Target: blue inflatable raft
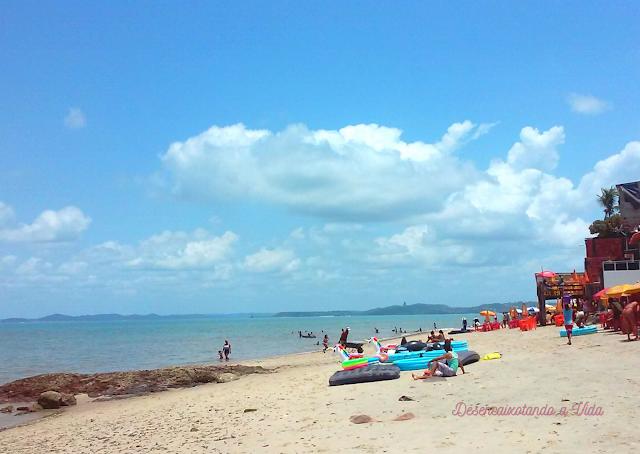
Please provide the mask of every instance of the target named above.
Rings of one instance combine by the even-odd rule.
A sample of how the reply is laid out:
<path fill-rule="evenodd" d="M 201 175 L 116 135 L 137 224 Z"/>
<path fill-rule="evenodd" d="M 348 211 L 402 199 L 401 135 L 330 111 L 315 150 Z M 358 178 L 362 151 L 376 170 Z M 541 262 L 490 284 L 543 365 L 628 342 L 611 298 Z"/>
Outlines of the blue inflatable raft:
<path fill-rule="evenodd" d="M 581 328 L 573 328 L 572 332 L 572 336 L 576 336 L 596 333 L 597 331 L 597 326 L 595 325 L 591 325 Z M 565 329 L 561 329 L 560 332 L 560 336 L 563 337 L 567 337 L 567 333 Z"/>

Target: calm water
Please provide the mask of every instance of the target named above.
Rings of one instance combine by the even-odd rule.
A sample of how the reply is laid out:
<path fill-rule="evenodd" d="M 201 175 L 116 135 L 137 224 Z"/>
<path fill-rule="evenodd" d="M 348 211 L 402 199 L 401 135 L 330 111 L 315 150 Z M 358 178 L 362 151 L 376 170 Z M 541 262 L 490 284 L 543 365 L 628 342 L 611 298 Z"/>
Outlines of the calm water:
<path fill-rule="evenodd" d="M 316 342 L 321 340 L 323 332 L 329 334 L 330 345 L 337 343 L 342 328 L 349 326 L 351 330 L 349 340 L 360 341 L 373 335 L 375 326 L 380 330 L 379 338 L 393 336 L 391 330 L 395 327 L 410 331 L 420 329 L 431 330 L 435 321 L 439 327 L 460 327 L 463 315 L 471 322 L 475 315 L 452 314 L 427 316 L 375 316 L 284 318 L 267 317 L 251 318 L 244 317 L 197 320 L 90 322 L 0 323 L 0 384 L 38 374 L 56 372 L 71 372 L 88 373 L 140 369 L 150 369 L 180 365 L 218 363 L 218 353 L 226 338 L 232 344 L 232 360 L 254 359 L 317 350 Z M 316 332 L 318 339 L 300 339 L 297 330 Z"/>

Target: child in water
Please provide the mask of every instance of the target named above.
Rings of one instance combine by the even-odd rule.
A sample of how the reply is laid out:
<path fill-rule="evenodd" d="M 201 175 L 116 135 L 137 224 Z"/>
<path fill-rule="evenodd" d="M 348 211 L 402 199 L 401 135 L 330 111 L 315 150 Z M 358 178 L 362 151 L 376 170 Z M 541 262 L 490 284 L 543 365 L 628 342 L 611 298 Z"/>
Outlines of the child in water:
<path fill-rule="evenodd" d="M 223 358 L 223 354 L 221 350 L 218 351 L 219 355 L 219 359 L 222 360 Z"/>

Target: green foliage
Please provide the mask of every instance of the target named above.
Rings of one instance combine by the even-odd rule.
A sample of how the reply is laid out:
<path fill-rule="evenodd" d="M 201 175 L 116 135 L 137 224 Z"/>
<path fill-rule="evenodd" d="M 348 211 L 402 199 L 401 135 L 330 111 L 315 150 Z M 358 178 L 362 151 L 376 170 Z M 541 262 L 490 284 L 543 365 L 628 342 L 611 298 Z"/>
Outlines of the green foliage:
<path fill-rule="evenodd" d="M 622 221 L 620 214 L 617 214 L 607 217 L 603 220 L 597 220 L 593 222 L 589 228 L 591 234 L 597 234 L 599 238 L 614 238 L 624 236 L 623 230 Z"/>

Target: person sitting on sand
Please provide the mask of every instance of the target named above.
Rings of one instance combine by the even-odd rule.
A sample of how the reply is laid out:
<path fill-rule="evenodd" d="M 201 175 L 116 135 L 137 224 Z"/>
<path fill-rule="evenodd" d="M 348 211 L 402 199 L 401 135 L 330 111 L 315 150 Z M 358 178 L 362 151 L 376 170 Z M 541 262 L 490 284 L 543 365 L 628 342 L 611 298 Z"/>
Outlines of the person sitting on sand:
<path fill-rule="evenodd" d="M 585 325 L 585 321 L 586 321 L 585 317 L 585 313 L 581 310 L 578 310 L 576 314 L 576 318 L 575 322 L 578 328 L 583 328 Z"/>
<path fill-rule="evenodd" d="M 434 342 L 436 341 L 436 337 L 434 332 L 433 329 L 428 337 L 427 342 L 427 343 Z"/>
<path fill-rule="evenodd" d="M 227 339 L 225 342 L 223 346 L 223 351 L 225 358 L 225 360 L 229 360 L 229 356 L 231 352 L 231 347 Z"/>
<path fill-rule="evenodd" d="M 438 334 L 435 338 L 435 341 L 438 342 L 445 341 L 447 340 L 445 336 L 445 335 L 441 329 L 440 331 L 439 329 Z"/>
<path fill-rule="evenodd" d="M 465 373 L 464 368 L 460 363 L 458 358 L 458 354 L 454 352 L 451 346 L 451 340 L 446 340 L 444 346 L 445 354 L 431 360 L 427 364 L 428 371 L 426 369 L 422 376 L 417 376 L 412 373 L 413 380 L 423 379 L 436 376 L 443 377 L 451 377 L 456 376 L 458 367 L 461 369 L 463 374 Z"/>

